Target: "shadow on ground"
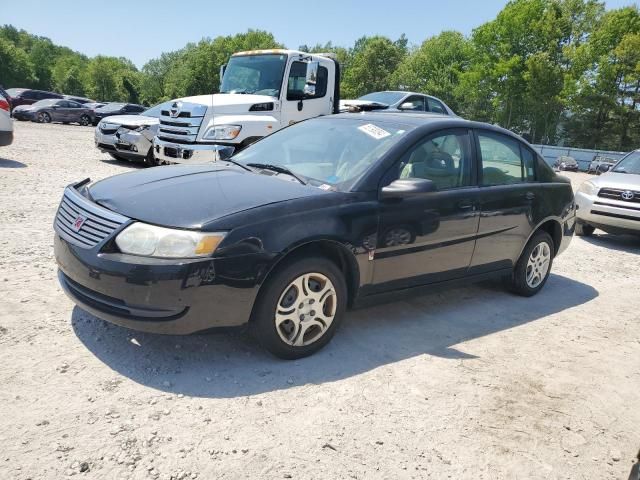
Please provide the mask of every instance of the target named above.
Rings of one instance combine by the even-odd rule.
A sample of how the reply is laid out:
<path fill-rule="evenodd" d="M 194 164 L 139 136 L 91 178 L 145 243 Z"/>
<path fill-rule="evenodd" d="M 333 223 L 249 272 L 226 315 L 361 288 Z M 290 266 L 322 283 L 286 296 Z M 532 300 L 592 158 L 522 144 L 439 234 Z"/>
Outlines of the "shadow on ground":
<path fill-rule="evenodd" d="M 580 238 L 593 245 L 618 251 L 623 251 L 633 253 L 640 253 L 640 237 L 633 235 L 618 235 L 604 233 L 600 234 L 594 234 L 590 236 Z"/>
<path fill-rule="evenodd" d="M 27 165 L 21 162 L 13 160 L 2 158 L 0 158 L 0 168 L 25 168 L 28 166 Z"/>
<path fill-rule="evenodd" d="M 264 352 L 248 334 L 233 333 L 184 336 L 165 336 L 136 332 L 101 321 L 77 307 L 73 310 L 71 322 L 76 335 L 97 358 L 119 373 L 139 383 L 160 390 L 194 396 L 224 398 L 251 395 L 307 384 L 319 384 L 347 378 L 392 363 L 420 355 L 429 355 L 451 359 L 475 358 L 473 352 L 465 353 L 454 348 L 456 344 L 545 318 L 549 315 L 583 304 L 597 297 L 598 292 L 590 286 L 559 275 L 551 275 L 546 286 L 540 294 L 531 298 L 518 297 L 504 292 L 498 285 L 491 283 L 427 295 L 412 299 L 349 312 L 342 327 L 328 346 L 313 356 L 294 362 L 281 361 Z"/>
<path fill-rule="evenodd" d="M 138 169 L 142 168 L 146 168 L 145 162 L 139 161 L 132 161 L 116 159 L 110 157 L 105 159 L 101 159 L 102 164 L 103 163 Z"/>

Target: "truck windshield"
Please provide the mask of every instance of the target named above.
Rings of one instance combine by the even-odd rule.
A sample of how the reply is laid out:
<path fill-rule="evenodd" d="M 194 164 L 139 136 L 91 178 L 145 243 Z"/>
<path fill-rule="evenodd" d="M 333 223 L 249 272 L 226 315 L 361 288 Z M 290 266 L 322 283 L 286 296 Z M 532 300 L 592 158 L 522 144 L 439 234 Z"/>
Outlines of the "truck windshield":
<path fill-rule="evenodd" d="M 221 93 L 250 94 L 266 95 L 279 97 L 283 79 L 283 75 L 287 59 L 287 55 L 275 54 L 262 54 L 258 55 L 242 55 L 232 57 L 227 66 L 221 83 Z"/>

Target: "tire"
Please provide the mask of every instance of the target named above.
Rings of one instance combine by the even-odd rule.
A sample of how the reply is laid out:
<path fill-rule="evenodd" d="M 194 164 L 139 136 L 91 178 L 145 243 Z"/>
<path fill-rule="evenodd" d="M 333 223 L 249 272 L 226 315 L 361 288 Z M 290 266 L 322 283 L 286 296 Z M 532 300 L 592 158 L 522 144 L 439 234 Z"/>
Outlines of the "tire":
<path fill-rule="evenodd" d="M 525 247 L 516 265 L 510 278 L 507 279 L 507 288 L 512 292 L 519 295 L 527 297 L 533 296 L 543 288 L 550 274 L 555 253 L 553 240 L 547 232 L 538 231 L 530 240 Z"/>
<path fill-rule="evenodd" d="M 79 124 L 82 126 L 88 126 L 91 122 L 91 120 L 89 116 L 87 115 L 82 115 L 79 120 Z"/>
<path fill-rule="evenodd" d="M 343 274 L 335 264 L 326 258 L 318 257 L 305 258 L 297 257 L 284 264 L 268 276 L 254 306 L 250 326 L 253 334 L 266 350 L 281 359 L 296 359 L 308 356 L 318 351 L 330 341 L 343 319 L 347 303 L 347 289 Z M 317 312 L 317 305 L 321 305 L 321 313 Z M 301 325 L 306 325 L 303 331 Z"/>
<path fill-rule="evenodd" d="M 48 113 L 44 112 L 40 112 L 42 113 L 38 113 L 37 118 L 37 122 L 40 123 L 51 123 L 51 117 Z"/>
<path fill-rule="evenodd" d="M 145 158 L 144 163 L 147 167 L 152 167 L 159 166 L 160 164 L 156 158 L 154 156 L 153 152 L 153 148 L 151 148 L 147 154 Z"/>
<path fill-rule="evenodd" d="M 592 226 L 587 224 L 580 223 L 578 222 L 575 227 L 575 234 L 578 236 L 583 236 L 587 237 L 591 236 L 594 232 L 596 228 Z"/>

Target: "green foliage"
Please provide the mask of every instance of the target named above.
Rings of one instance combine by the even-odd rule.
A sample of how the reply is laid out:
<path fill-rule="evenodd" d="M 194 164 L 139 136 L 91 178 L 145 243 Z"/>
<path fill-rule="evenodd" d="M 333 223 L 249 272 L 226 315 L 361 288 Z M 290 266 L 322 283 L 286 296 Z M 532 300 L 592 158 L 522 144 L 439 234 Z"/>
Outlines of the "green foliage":
<path fill-rule="evenodd" d="M 593 147 L 626 150 L 640 146 L 640 14 L 636 6 L 605 11 L 604 2 L 596 0 L 511 0 L 493 20 L 481 25 L 468 37 L 454 31 L 445 31 L 411 47 L 403 34 L 396 42 L 381 36 L 361 37 L 350 48 L 331 44 L 300 45 L 299 50 L 312 53 L 329 52 L 335 54 L 342 68 L 341 97 L 350 99 L 372 91 L 392 89 L 424 92 L 441 98 L 463 117 L 499 124 L 529 137 L 533 142 L 564 143 L 577 147 Z M 284 47 L 268 31 L 252 30 L 235 35 L 206 38 L 148 61 L 139 72 L 128 59 L 99 56 L 90 59 L 65 47 L 56 46 L 48 39 L 6 25 L 0 28 L 0 83 L 8 88 L 17 86 L 47 89 L 109 101 L 123 101 L 153 104 L 179 97 L 212 93 L 219 89 L 219 68 L 236 51 Z"/>

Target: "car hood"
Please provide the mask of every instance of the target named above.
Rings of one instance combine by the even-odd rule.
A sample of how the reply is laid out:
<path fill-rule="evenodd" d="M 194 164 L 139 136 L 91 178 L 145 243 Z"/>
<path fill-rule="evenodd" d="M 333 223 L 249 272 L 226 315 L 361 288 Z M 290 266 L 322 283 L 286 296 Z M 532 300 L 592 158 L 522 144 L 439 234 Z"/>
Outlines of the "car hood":
<path fill-rule="evenodd" d="M 223 163 L 204 165 L 184 165 L 166 166 L 117 175 L 98 182 L 90 187 L 89 194 L 92 200 L 104 207 L 128 217 L 153 224 L 188 229 L 206 229 L 207 223 L 232 214 L 262 206 L 304 197 L 332 194 L 318 188 L 289 181 L 287 176 L 277 177 L 254 173 Z"/>
<path fill-rule="evenodd" d="M 277 102 L 277 98 L 265 95 L 243 94 L 212 94 L 210 95 L 202 95 L 182 98 L 178 101 L 185 103 L 192 103 L 206 106 L 208 109 L 212 109 L 216 114 L 221 113 L 239 113 L 248 112 L 250 107 L 256 103 Z"/>
<path fill-rule="evenodd" d="M 615 172 L 606 172 L 596 178 L 589 180 L 599 188 L 608 188 L 636 190 L 640 190 L 640 175 L 619 173 Z"/>
<path fill-rule="evenodd" d="M 159 123 L 158 118 L 141 115 L 115 115 L 113 116 L 109 116 L 108 123 L 120 125 L 132 126 L 155 125 Z"/>

